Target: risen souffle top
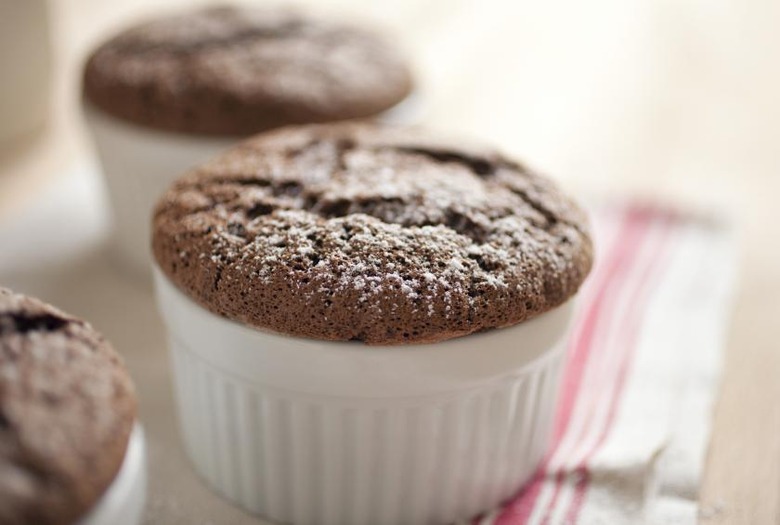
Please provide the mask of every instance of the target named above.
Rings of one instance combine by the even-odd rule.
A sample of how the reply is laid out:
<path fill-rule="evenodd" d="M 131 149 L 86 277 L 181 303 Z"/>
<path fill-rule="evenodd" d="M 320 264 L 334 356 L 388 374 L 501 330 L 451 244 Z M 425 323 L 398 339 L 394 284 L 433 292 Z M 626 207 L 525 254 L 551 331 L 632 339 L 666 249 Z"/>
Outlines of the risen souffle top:
<path fill-rule="evenodd" d="M 0 288 L 0 523 L 18 525 L 69 525 L 76 522 L 94 506 L 112 482 L 122 465 L 136 414 L 136 396 L 129 376 L 119 357 L 106 340 L 88 324 L 37 300 Z"/>
<path fill-rule="evenodd" d="M 165 275 L 192 299 L 213 312 L 251 326 L 289 335 L 329 340 L 356 340 L 375 345 L 434 342 L 522 322 L 560 305 L 576 293 L 592 266 L 592 245 L 583 211 L 550 180 L 488 148 L 441 139 L 417 130 L 354 124 L 291 127 L 252 138 L 175 182 L 155 209 L 153 247 L 157 263 Z"/>
<path fill-rule="evenodd" d="M 245 135 L 284 125 L 369 117 L 384 111 L 404 99 L 411 89 L 411 76 L 405 61 L 385 38 L 368 29 L 343 24 L 281 8 L 257 7 L 208 7 L 155 19 L 128 29 L 103 44 L 89 57 L 84 74 L 84 95 L 90 103 L 104 112 L 124 120 L 156 129 L 203 135 Z"/>

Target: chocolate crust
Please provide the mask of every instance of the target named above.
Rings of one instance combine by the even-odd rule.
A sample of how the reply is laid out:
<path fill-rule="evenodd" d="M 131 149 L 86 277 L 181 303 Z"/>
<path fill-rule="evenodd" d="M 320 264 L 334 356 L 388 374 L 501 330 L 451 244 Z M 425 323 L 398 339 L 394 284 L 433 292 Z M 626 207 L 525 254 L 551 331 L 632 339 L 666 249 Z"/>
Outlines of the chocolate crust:
<path fill-rule="evenodd" d="M 153 249 L 157 263 L 166 276 L 190 297 L 216 314 L 262 329 L 290 335 L 329 340 L 357 340 L 376 345 L 432 342 L 523 322 L 561 304 L 575 294 L 592 267 L 592 246 L 584 213 L 549 180 L 490 149 L 438 139 L 418 130 L 354 124 L 291 127 L 252 138 L 175 182 L 159 202 L 154 217 Z"/>
<path fill-rule="evenodd" d="M 12 525 L 68 525 L 74 523 L 93 507 L 114 479 L 122 464 L 136 415 L 136 402 L 133 386 L 120 358 L 106 341 L 89 325 L 37 300 L 0 288 L 0 523 Z"/>
<path fill-rule="evenodd" d="M 411 75 L 405 61 L 387 41 L 369 30 L 322 20 L 284 9 L 236 7 L 208 7 L 153 20 L 128 29 L 100 46 L 87 60 L 82 86 L 86 99 L 99 109 L 118 118 L 155 129 L 194 134 L 242 136 L 285 125 L 370 117 L 391 107 L 407 96 L 412 86 Z"/>

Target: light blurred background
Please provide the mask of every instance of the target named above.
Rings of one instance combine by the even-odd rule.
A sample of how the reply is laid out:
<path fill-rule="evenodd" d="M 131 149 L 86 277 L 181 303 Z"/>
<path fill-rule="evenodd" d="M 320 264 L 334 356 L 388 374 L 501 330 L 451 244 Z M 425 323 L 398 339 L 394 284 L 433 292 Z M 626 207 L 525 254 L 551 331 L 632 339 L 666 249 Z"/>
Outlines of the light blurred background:
<path fill-rule="evenodd" d="M 776 29 L 780 6 L 773 1 L 701 0 L 598 0 L 586 3 L 563 0 L 545 2 L 444 0 L 379 2 L 299 0 L 297 4 L 377 22 L 395 32 L 415 63 L 424 98 L 426 124 L 491 140 L 553 175 L 596 191 L 628 188 L 694 200 L 709 199 L 739 205 L 736 179 L 772 168 L 780 114 Z M 89 49 L 103 37 L 149 12 L 202 2 L 189 0 L 104 2 L 97 0 L 51 0 L 55 73 L 54 125 L 77 126 L 78 68 Z M 77 157 L 84 154 L 84 142 L 77 132 L 67 154 Z"/>

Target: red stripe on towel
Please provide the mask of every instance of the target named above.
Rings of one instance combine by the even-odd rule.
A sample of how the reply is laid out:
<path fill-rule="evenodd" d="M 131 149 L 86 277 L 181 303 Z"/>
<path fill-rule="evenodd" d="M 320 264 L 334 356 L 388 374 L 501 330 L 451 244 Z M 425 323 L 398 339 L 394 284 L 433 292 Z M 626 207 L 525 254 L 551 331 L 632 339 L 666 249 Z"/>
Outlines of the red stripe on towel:
<path fill-rule="evenodd" d="M 646 311 L 653 287 L 657 281 L 652 277 L 657 277 L 661 274 L 660 267 L 667 254 L 669 235 L 673 217 L 653 209 L 645 210 L 646 222 L 657 221 L 662 221 L 662 237 L 652 259 L 645 268 L 640 279 L 642 286 L 637 291 L 635 299 L 631 303 L 631 309 L 626 315 L 626 323 L 623 332 L 622 345 L 627 349 L 622 356 L 622 360 L 619 368 L 615 393 L 610 402 L 607 420 L 596 442 L 576 468 L 575 473 L 579 474 L 574 496 L 566 516 L 565 523 L 576 523 L 585 500 L 592 476 L 588 465 L 606 440 L 613 426 L 627 378 L 632 364 L 642 320 Z"/>
<path fill-rule="evenodd" d="M 610 313 L 606 307 L 606 298 L 609 292 L 616 283 L 616 274 L 627 274 L 629 269 L 636 261 L 637 247 L 643 238 L 647 223 L 640 208 L 632 207 L 623 212 L 618 233 L 612 246 L 594 273 L 594 278 L 589 285 L 589 294 L 582 312 L 582 320 L 579 324 L 579 329 L 570 343 L 570 354 L 566 367 L 551 451 L 555 451 L 569 428 L 569 423 L 581 385 L 583 374 L 592 352 L 595 328 L 601 318 Z M 533 513 L 546 478 L 551 474 L 547 470 L 550 454 L 531 483 L 511 502 L 507 505 L 494 522 L 497 525 L 513 525 L 526 522 Z M 562 483 L 563 475 L 555 482 Z"/>

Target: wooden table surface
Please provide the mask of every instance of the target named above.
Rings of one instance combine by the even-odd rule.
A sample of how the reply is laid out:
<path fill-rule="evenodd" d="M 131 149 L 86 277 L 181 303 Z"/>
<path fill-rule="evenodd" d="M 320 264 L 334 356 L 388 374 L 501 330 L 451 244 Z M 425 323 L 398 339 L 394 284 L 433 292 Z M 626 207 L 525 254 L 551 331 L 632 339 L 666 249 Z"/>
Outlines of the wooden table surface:
<path fill-rule="evenodd" d="M 780 34 L 780 3 L 773 0 L 663 0 L 523 1 L 411 0 L 372 4 L 355 0 L 328 1 L 328 8 L 378 20 L 399 34 L 417 65 L 426 125 L 490 140 L 553 175 L 573 191 L 655 197 L 730 214 L 739 229 L 742 249 L 740 281 L 701 495 L 701 523 L 756 524 L 780 523 L 780 329 L 778 302 L 780 295 Z M 155 1 L 51 0 L 55 65 L 51 115 L 45 127 L 32 135 L 0 145 L 0 220 L 8 220 L 45 185 L 91 156 L 78 112 L 78 71 L 86 51 L 104 34 L 155 7 Z"/>

